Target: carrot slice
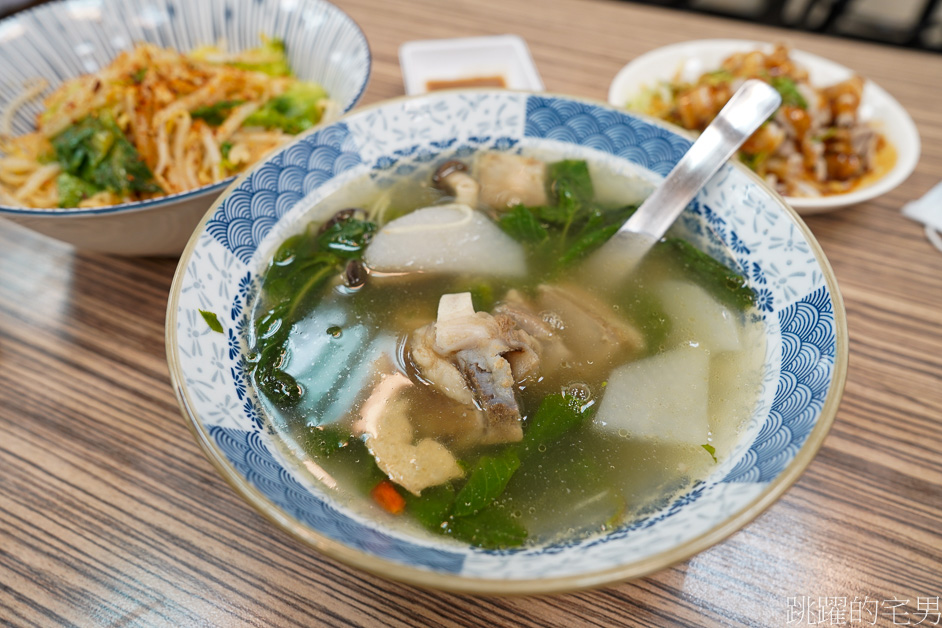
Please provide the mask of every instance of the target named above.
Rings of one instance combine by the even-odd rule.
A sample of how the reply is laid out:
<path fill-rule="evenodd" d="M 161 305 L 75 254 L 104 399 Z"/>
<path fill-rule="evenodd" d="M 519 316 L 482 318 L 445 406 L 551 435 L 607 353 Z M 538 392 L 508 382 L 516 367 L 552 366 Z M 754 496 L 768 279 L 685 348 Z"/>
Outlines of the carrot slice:
<path fill-rule="evenodd" d="M 391 481 L 385 480 L 375 486 L 371 491 L 371 496 L 383 509 L 392 514 L 398 515 L 404 511 L 406 503 Z"/>

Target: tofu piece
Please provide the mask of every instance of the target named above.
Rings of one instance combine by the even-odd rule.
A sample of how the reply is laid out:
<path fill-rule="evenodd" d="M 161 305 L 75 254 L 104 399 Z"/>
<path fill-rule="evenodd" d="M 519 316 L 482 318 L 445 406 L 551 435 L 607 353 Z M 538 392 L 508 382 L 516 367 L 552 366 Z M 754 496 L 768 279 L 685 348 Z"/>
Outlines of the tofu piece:
<path fill-rule="evenodd" d="M 706 290 L 695 284 L 684 281 L 671 281 L 665 283 L 661 288 L 658 295 L 666 314 L 673 324 L 668 342 L 673 345 L 677 344 L 696 343 L 712 352 L 738 351 L 741 347 L 740 326 L 736 314 L 713 298 Z"/>
<path fill-rule="evenodd" d="M 690 445 L 701 445 L 708 442 L 709 430 L 708 405 L 709 391 L 709 355 L 705 348 L 685 345 L 660 354 L 621 366 L 612 372 L 594 420 L 596 428 L 615 433 L 628 432 L 629 437 L 639 439 L 656 439 L 663 443 Z"/>

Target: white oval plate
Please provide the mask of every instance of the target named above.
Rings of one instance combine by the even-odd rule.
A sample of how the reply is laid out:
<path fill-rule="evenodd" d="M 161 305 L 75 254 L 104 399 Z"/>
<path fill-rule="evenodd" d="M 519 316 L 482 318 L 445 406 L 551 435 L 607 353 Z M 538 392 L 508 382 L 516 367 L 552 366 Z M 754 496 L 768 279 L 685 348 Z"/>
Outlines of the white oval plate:
<path fill-rule="evenodd" d="M 786 201 L 800 214 L 810 214 L 836 210 L 860 203 L 882 195 L 898 186 L 911 174 L 920 156 L 920 139 L 913 120 L 903 107 L 888 93 L 872 81 L 867 79 L 860 109 L 861 119 L 872 121 L 894 146 L 898 154 L 895 166 L 888 174 L 869 185 L 847 193 L 820 197 L 786 197 Z M 758 49 L 770 53 L 773 44 L 758 41 L 730 39 L 710 39 L 684 42 L 656 49 L 636 58 L 621 69 L 610 85 L 608 100 L 614 106 L 623 107 L 643 89 L 661 81 L 677 79 L 692 81 L 704 73 L 716 69 L 724 59 L 735 52 Z M 813 54 L 791 49 L 791 58 L 808 70 L 811 83 L 818 86 L 827 86 L 849 78 L 855 73 L 847 67 Z"/>

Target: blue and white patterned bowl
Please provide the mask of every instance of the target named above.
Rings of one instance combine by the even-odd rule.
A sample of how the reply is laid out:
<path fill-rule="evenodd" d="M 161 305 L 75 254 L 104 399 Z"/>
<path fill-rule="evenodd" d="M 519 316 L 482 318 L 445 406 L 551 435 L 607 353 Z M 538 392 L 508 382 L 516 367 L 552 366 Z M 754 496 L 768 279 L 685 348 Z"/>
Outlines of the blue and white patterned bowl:
<path fill-rule="evenodd" d="M 575 589 L 640 576 L 684 559 L 716 543 L 756 517 L 792 484 L 814 456 L 833 420 L 844 383 L 847 360 L 847 339 L 843 306 L 831 269 L 811 234 L 798 217 L 754 175 L 738 164 L 723 166 L 681 218 L 680 227 L 714 253 L 725 242 L 756 290 L 767 330 L 767 352 L 759 401 L 732 455 L 707 478 L 662 510 L 601 537 L 557 546 L 495 552 L 465 547 L 451 540 L 385 528 L 342 505 L 273 442 L 270 425 L 244 370 L 250 314 L 247 305 L 257 291 L 257 280 L 278 243 L 318 215 L 318 200 L 366 174 L 382 182 L 394 174 L 408 174 L 423 164 L 467 155 L 476 150 L 550 149 L 603 162 L 617 170 L 637 173 L 654 181 L 666 174 L 691 144 L 688 139 L 662 124 L 599 104 L 557 96 L 482 90 L 438 93 L 388 102 L 358 111 L 293 143 L 232 185 L 211 210 L 183 253 L 171 292 L 167 322 L 168 361 L 176 395 L 200 445 L 224 477 L 254 507 L 296 538 L 342 561 L 394 579 L 464 592 L 529 593 Z M 198 311 L 216 312 L 226 331 L 211 332 Z"/>
<path fill-rule="evenodd" d="M 61 0 L 0 20 L 0 111 L 22 91 L 24 82 L 42 77 L 49 85 L 44 95 L 66 80 L 98 69 L 110 63 L 119 53 L 142 41 L 183 51 L 224 40 L 231 51 L 259 46 L 261 35 L 284 39 L 291 67 L 299 78 L 320 82 L 345 113 L 356 104 L 368 84 L 372 58 L 365 36 L 353 20 L 335 6 L 323 0 L 186 0 Z M 192 231 L 218 194 L 232 181 L 228 179 L 198 189 L 153 200 L 92 209 L 31 210 L 0 205 L 0 216 L 83 249 L 126 255 L 179 255 Z M 16 135 L 32 131 L 42 103 L 38 99 L 22 107 L 12 121 Z"/>

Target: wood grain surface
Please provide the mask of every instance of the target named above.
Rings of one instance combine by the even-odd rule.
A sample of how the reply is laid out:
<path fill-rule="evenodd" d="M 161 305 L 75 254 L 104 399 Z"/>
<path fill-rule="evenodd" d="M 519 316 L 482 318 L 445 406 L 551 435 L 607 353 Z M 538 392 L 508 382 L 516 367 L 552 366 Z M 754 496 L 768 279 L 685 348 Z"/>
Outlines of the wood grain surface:
<path fill-rule="evenodd" d="M 754 522 L 724 542 L 686 562 L 643 579 L 593 591 L 544 597 L 476 598 L 422 590 L 386 581 L 334 562 L 286 537 L 240 500 L 204 458 L 183 421 L 170 388 L 164 350 L 164 316 L 175 260 L 114 258 L 84 253 L 0 220 L 0 626 L 578 626 L 847 625 L 942 625 L 942 256 L 929 245 L 920 226 L 900 216 L 900 207 L 942 179 L 942 56 L 790 32 L 618 2 L 595 0 L 469 0 L 437 1 L 338 0 L 365 31 L 373 51 L 373 73 L 363 105 L 403 94 L 397 55 L 399 44 L 412 39 L 515 33 L 526 38 L 548 90 L 605 100 L 610 80 L 625 62 L 655 47 L 694 38 L 737 37 L 785 41 L 848 66 L 875 80 L 900 101 L 915 119 L 924 145 L 917 171 L 902 186 L 869 204 L 807 219 L 833 265 L 846 302 L 851 345 L 849 375 L 843 402 L 823 448 L 797 484 Z"/>

